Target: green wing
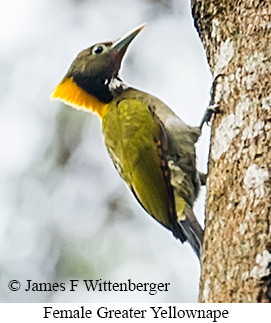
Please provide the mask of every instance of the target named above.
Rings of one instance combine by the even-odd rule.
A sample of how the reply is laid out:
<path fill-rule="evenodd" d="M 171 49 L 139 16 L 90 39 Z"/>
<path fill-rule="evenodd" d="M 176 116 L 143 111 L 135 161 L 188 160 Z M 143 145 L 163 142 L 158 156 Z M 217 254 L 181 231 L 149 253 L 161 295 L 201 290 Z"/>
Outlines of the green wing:
<path fill-rule="evenodd" d="M 174 217 L 175 211 L 174 201 L 165 177 L 162 160 L 161 133 L 161 128 L 158 120 L 149 109 L 148 105 L 134 99 L 124 99 L 117 103 L 111 103 L 108 108 L 103 119 L 103 131 L 106 145 L 110 155 L 116 167 L 121 175 L 146 211 L 162 224 L 172 230 L 172 217 Z"/>
<path fill-rule="evenodd" d="M 178 165 L 173 165 L 169 166 L 166 155 L 167 153 L 167 133 L 162 123 L 154 113 L 149 109 L 148 105 L 138 100 L 132 99 L 124 99 L 116 103 L 111 103 L 106 112 L 103 119 L 103 131 L 106 145 L 115 166 L 120 174 L 145 210 L 158 221 L 173 232 L 174 236 L 183 242 L 188 240 L 198 256 L 200 256 L 203 232 L 197 221 L 192 209 L 186 202 L 181 193 L 177 188 L 179 184 L 180 176 L 183 172 Z M 178 177 L 174 173 L 178 172 Z"/>

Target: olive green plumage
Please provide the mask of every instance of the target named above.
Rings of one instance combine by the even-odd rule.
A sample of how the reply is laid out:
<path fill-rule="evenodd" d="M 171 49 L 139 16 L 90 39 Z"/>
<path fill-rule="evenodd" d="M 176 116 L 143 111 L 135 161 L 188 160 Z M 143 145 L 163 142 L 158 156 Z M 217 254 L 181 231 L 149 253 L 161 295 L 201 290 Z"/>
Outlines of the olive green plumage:
<path fill-rule="evenodd" d="M 192 208 L 198 194 L 200 185 L 199 175 L 196 169 L 195 143 L 200 135 L 200 129 L 187 126 L 162 102 L 156 98 L 146 93 L 130 88 L 121 91 L 109 105 L 102 120 L 104 139 L 107 148 L 116 168 L 145 210 L 164 226 L 171 230 L 176 237 L 184 241 L 189 237 L 193 242 L 196 253 L 200 252 L 200 246 L 203 233 L 193 214 Z M 188 232 L 183 232 L 182 224 Z M 182 223 L 181 227 L 178 222 Z"/>
<path fill-rule="evenodd" d="M 151 95 L 127 86 L 118 76 L 122 59 L 129 44 L 144 26 L 141 26 L 114 42 L 108 42 L 95 45 L 81 52 L 73 62 L 66 76 L 53 93 L 51 97 L 60 99 L 76 108 L 97 112 L 102 119 L 103 133 L 106 146 L 116 168 L 143 208 L 158 221 L 173 232 L 174 236 L 183 242 L 188 240 L 198 256 L 200 257 L 203 236 L 203 231 L 193 212 L 193 205 L 197 197 L 201 183 L 200 178 L 204 178 L 196 169 L 195 143 L 200 135 L 202 127 L 190 127 L 177 117 L 162 101 Z"/>
<path fill-rule="evenodd" d="M 103 131 L 105 143 L 111 157 L 118 171 L 129 187 L 134 193 L 144 208 L 160 222 L 169 228 L 168 207 L 168 195 L 167 188 L 161 168 L 161 162 L 157 151 L 157 147 L 156 143 L 160 140 L 160 129 L 158 120 L 152 115 L 147 104 L 139 101 L 135 99 L 123 99 L 117 103 L 113 101 L 106 110 L 103 120 Z"/>

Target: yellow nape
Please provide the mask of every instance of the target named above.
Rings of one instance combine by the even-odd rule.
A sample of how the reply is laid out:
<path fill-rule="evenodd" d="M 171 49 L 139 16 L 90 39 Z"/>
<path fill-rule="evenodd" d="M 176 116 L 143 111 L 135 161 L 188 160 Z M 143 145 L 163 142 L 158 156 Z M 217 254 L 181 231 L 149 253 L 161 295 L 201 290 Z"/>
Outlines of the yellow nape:
<path fill-rule="evenodd" d="M 81 88 L 70 78 L 66 78 L 57 86 L 50 96 L 52 100 L 56 99 L 60 100 L 66 104 L 71 106 L 79 110 L 83 110 L 89 112 L 94 112 L 98 114 L 102 118 L 106 109 L 108 104 L 101 102 L 93 96 Z"/>

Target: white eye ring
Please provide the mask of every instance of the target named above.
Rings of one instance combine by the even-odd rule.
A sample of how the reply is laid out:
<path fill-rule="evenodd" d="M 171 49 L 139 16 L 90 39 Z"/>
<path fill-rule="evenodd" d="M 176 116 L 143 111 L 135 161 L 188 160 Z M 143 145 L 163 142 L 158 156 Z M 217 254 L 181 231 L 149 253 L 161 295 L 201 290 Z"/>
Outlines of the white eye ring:
<path fill-rule="evenodd" d="M 95 46 L 92 51 L 92 54 L 97 55 L 101 54 L 106 50 L 106 46 L 102 44 L 99 44 Z"/>

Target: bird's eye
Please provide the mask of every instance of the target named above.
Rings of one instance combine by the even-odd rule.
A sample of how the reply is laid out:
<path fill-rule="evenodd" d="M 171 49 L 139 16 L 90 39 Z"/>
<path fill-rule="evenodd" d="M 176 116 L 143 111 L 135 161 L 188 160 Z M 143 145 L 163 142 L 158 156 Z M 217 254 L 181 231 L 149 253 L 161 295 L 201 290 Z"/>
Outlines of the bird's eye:
<path fill-rule="evenodd" d="M 93 54 L 100 54 L 104 51 L 105 47 L 104 45 L 98 45 L 94 47 L 93 50 Z"/>

